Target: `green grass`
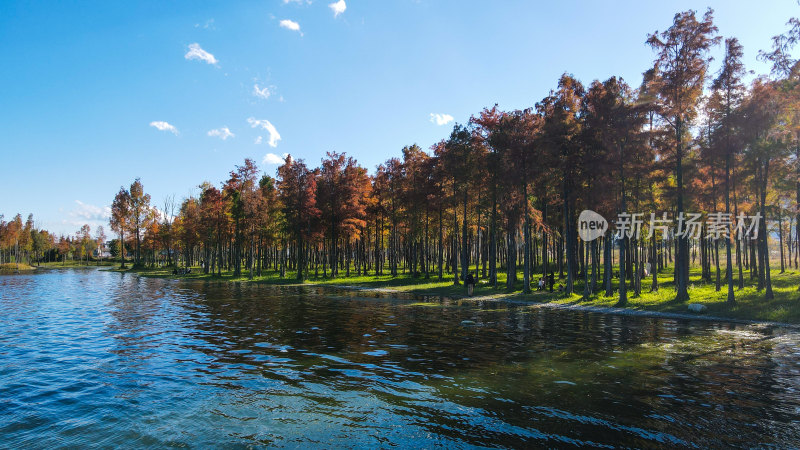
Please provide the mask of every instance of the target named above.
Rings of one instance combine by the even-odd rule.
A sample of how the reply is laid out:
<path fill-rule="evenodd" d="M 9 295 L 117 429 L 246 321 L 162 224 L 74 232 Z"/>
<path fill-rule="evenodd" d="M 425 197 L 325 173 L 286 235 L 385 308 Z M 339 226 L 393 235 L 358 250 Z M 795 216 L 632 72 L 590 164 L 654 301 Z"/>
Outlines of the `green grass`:
<path fill-rule="evenodd" d="M 90 260 L 88 263 L 84 260 L 81 261 L 69 259 L 63 262 L 62 261 L 44 262 L 40 263 L 37 267 L 48 268 L 58 268 L 65 267 L 69 268 L 84 267 L 111 266 L 118 264 L 110 261 L 94 261 Z"/>
<path fill-rule="evenodd" d="M 772 284 L 775 299 L 765 300 L 765 290 L 756 290 L 754 281 L 750 280 L 748 270 L 744 274 L 745 287 L 740 290 L 735 288 L 736 305 L 726 304 L 727 288 L 724 284 L 718 293 L 715 289 L 715 284 L 701 282 L 699 266 L 690 271 L 689 302 L 676 302 L 671 267 L 659 272 L 659 291 L 650 293 L 651 277 L 642 280 L 642 296 L 634 297 L 632 290 L 628 289 L 628 309 L 672 313 L 689 313 L 687 307 L 688 303 L 702 303 L 709 309 L 704 315 L 736 319 L 793 323 L 800 323 L 800 271 L 788 270 L 782 275 L 777 268 L 772 268 Z M 466 290 L 463 284 L 454 287 L 452 275 L 445 274 L 444 280 L 440 282 L 437 275 L 415 277 L 400 273 L 397 277 L 368 275 L 356 276 L 354 271 L 346 278 L 342 270 L 338 278 L 330 278 L 314 277 L 313 269 L 305 284 L 379 289 L 456 298 L 466 298 Z M 481 278 L 472 296 L 476 299 L 501 299 L 530 302 L 601 307 L 615 307 L 618 301 L 618 280 L 614 279 L 614 295 L 605 298 L 601 283 L 602 277 L 598 274 L 598 291 L 587 299 L 583 298 L 583 278 L 575 280 L 575 294 L 567 296 L 558 292 L 533 292 L 527 295 L 522 293 L 522 272 L 519 273 L 515 291 L 505 289 L 506 276 L 504 272 L 498 274 L 498 289 L 491 287 Z M 233 281 L 289 285 L 297 283 L 293 272 L 287 272 L 286 277 L 281 279 L 277 271 L 270 271 L 249 281 L 245 270 L 242 277 L 234 278 L 231 272 L 223 272 L 222 276 L 203 274 L 201 268 L 194 267 L 191 274 L 173 276 L 172 269 L 140 269 L 135 272 L 148 277 Z M 540 274 L 533 274 L 531 281 L 538 280 Z M 556 279 L 556 285 L 566 281 Z M 737 280 L 737 273 L 735 269 L 734 284 Z"/>
<path fill-rule="evenodd" d="M 743 289 L 737 289 L 737 274 L 734 270 L 734 292 L 737 302 L 733 305 L 727 305 L 727 287 L 723 281 L 720 291 L 716 291 L 715 283 L 705 283 L 701 281 L 700 268 L 690 271 L 689 301 L 683 302 L 676 300 L 671 270 L 659 273 L 659 292 L 650 292 L 651 280 L 642 281 L 642 295 L 636 299 L 629 290 L 627 308 L 641 310 L 675 313 L 688 313 L 687 305 L 691 303 L 702 303 L 708 308 L 707 315 L 738 319 L 795 323 L 800 323 L 800 272 L 792 269 L 780 275 L 779 270 L 773 270 L 772 283 L 774 299 L 765 300 L 765 290 L 757 291 L 754 281 L 750 280 L 749 273 L 745 271 L 745 284 Z M 583 304 L 604 307 L 614 307 L 618 300 L 618 292 L 612 297 L 605 297 L 602 293 L 590 297 L 589 301 L 583 301 L 582 295 L 574 295 L 570 298 L 559 298 L 556 302 L 568 304 Z M 721 277 L 724 279 L 724 269 Z"/>

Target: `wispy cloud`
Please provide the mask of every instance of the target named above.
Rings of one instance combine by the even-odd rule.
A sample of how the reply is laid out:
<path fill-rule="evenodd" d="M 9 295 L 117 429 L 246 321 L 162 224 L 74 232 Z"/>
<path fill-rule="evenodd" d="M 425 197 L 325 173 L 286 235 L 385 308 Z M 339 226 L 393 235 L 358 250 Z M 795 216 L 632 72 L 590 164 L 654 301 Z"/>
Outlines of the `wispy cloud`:
<path fill-rule="evenodd" d="M 253 95 L 260 98 L 265 99 L 265 100 L 269 98 L 271 94 L 269 87 L 266 87 L 260 88 L 258 84 L 255 84 L 253 90 Z"/>
<path fill-rule="evenodd" d="M 149 125 L 161 131 L 168 131 L 178 136 L 178 131 L 176 127 L 164 121 L 152 121 Z"/>
<path fill-rule="evenodd" d="M 185 59 L 190 60 L 200 60 L 204 61 L 209 64 L 215 65 L 219 62 L 214 56 L 214 55 L 202 49 L 198 43 L 194 43 L 189 45 L 189 51 L 184 55 Z"/>
<path fill-rule="evenodd" d="M 214 19 L 213 18 L 208 20 L 203 24 L 197 23 L 193 26 L 196 28 L 201 28 L 205 29 L 216 30 L 214 23 Z"/>
<path fill-rule="evenodd" d="M 223 140 L 227 140 L 227 138 L 231 137 L 235 137 L 235 134 L 231 132 L 228 127 L 223 127 L 211 130 L 206 133 L 210 137 L 218 137 Z"/>
<path fill-rule="evenodd" d="M 347 7 L 345 1 L 346 0 L 338 0 L 337 2 L 331 3 L 328 5 L 330 9 L 334 12 L 334 17 L 338 17 L 338 15 L 344 13 Z"/>
<path fill-rule="evenodd" d="M 88 221 L 105 221 L 109 219 L 111 214 L 111 210 L 109 206 L 105 206 L 101 207 L 90 204 L 87 204 L 78 200 L 74 200 L 78 207 L 69 212 L 69 216 Z"/>
<path fill-rule="evenodd" d="M 445 125 L 450 122 L 454 120 L 453 116 L 446 114 L 438 114 L 430 113 L 430 122 L 434 123 L 439 126 Z"/>
<path fill-rule="evenodd" d="M 246 119 L 253 129 L 258 127 L 266 130 L 269 135 L 268 145 L 272 147 L 277 147 L 277 143 L 282 139 L 276 128 L 266 119 L 262 120 L 258 120 L 252 117 Z"/>
<path fill-rule="evenodd" d="M 279 22 L 280 27 L 288 29 L 293 31 L 297 31 L 301 33 L 301 37 L 303 33 L 300 30 L 300 25 L 296 22 L 288 19 L 284 19 Z"/>
<path fill-rule="evenodd" d="M 289 154 L 285 152 L 282 157 L 276 154 L 272 153 L 267 153 L 264 157 L 262 162 L 265 164 L 278 165 L 284 164 L 286 156 Z"/>
<path fill-rule="evenodd" d="M 257 145 L 261 144 L 263 142 L 263 138 L 262 136 L 258 136 L 254 141 L 254 144 Z"/>

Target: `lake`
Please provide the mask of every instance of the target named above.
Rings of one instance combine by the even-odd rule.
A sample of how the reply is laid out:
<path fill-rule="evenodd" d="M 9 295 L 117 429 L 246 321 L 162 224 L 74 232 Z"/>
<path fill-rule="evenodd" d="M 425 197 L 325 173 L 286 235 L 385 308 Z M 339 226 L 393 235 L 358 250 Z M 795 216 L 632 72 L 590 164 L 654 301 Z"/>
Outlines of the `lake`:
<path fill-rule="evenodd" d="M 48 270 L 38 274 L 0 276 L 0 447 L 106 446 L 111 447 L 388 447 L 526 447 L 615 446 L 646 447 L 797 446 L 800 442 L 800 332 L 789 328 L 613 315 L 553 309 L 500 301 L 476 302 L 382 294 L 331 288 L 177 281 L 90 269 L 82 270 Z"/>

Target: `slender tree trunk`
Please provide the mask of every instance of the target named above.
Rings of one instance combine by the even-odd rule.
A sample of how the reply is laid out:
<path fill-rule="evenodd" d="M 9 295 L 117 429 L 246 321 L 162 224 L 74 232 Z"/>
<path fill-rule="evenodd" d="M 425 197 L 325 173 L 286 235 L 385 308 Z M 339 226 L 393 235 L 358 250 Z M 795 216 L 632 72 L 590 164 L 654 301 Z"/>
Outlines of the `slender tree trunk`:
<path fill-rule="evenodd" d="M 461 263 L 462 267 L 462 272 L 461 279 L 465 281 L 469 270 L 469 259 L 468 246 L 467 223 L 468 192 L 465 185 L 464 189 L 463 206 L 462 238 L 462 259 Z"/>
<path fill-rule="evenodd" d="M 651 238 L 652 255 L 651 258 L 651 267 L 652 275 L 651 292 L 657 292 L 658 290 L 658 251 L 658 244 L 656 238 L 656 233 L 654 232 Z"/>
<path fill-rule="evenodd" d="M 781 268 L 780 273 L 785 273 L 784 255 L 785 257 L 784 249 L 783 244 L 784 246 L 783 237 L 783 229 L 782 214 L 779 214 L 778 220 L 779 238 L 780 260 L 780 266 Z"/>
<path fill-rule="evenodd" d="M 598 267 L 597 256 L 597 244 L 598 240 L 596 239 L 591 242 L 590 246 L 591 248 L 591 277 L 590 294 L 595 292 L 597 288 L 597 271 Z"/>
<path fill-rule="evenodd" d="M 795 269 L 798 269 L 798 255 L 800 255 L 800 132 L 797 133 L 797 141 L 798 143 L 795 147 L 795 169 L 796 181 L 795 185 L 796 193 L 796 204 L 798 208 L 795 218 L 795 240 L 794 238 L 796 252 L 795 253 Z M 797 289 L 800 290 L 800 284 Z"/>
<path fill-rule="evenodd" d="M 440 204 L 439 209 L 438 239 L 438 277 L 441 282 L 444 279 L 443 274 L 444 262 L 443 227 L 443 209 Z"/>
<path fill-rule="evenodd" d="M 589 245 L 586 243 L 584 243 L 584 256 L 582 257 L 583 265 L 584 285 L 583 298 L 587 300 L 591 294 L 588 271 L 589 273 Z"/>
<path fill-rule="evenodd" d="M 545 283 L 547 284 L 549 271 L 548 248 L 548 235 L 545 227 L 542 231 L 542 265 L 543 269 L 542 272 L 545 279 Z M 545 225 L 547 222 L 548 206 L 546 200 L 543 200 L 543 207 L 542 220 Z"/>
<path fill-rule="evenodd" d="M 719 248 L 718 241 L 715 237 L 713 240 L 714 250 L 714 257 L 716 269 L 715 291 L 719 292 L 721 289 L 721 272 L 720 267 Z"/>
<path fill-rule="evenodd" d="M 429 225 L 429 211 L 426 207 L 425 216 L 425 231 L 422 261 L 424 273 L 426 279 L 430 278 L 429 263 Z"/>
<path fill-rule="evenodd" d="M 763 233 L 758 233 L 762 240 L 763 266 L 765 274 L 765 284 L 766 286 L 765 299 L 774 299 L 774 295 L 771 282 L 770 263 L 770 258 L 768 244 L 769 232 L 767 226 L 766 208 L 765 204 L 766 200 L 766 194 L 768 186 L 769 161 L 768 159 L 764 161 L 763 178 L 763 186 L 761 196 L 761 219 L 760 223 L 763 223 Z"/>
<path fill-rule="evenodd" d="M 125 261 L 125 253 L 124 236 L 124 232 L 120 231 L 120 254 L 122 261 L 121 268 L 124 269 L 126 268 Z"/>
<path fill-rule="evenodd" d="M 512 230 L 507 233 L 507 250 L 506 261 L 507 281 L 506 286 L 509 291 L 514 290 L 516 279 L 516 263 L 517 259 L 516 244 L 516 230 Z"/>
<path fill-rule="evenodd" d="M 612 277 L 613 267 L 612 262 L 613 240 L 609 232 L 607 236 L 603 237 L 604 259 L 604 276 L 605 296 L 609 297 L 613 296 L 613 281 Z"/>
<path fill-rule="evenodd" d="M 574 282 L 573 278 L 574 262 L 575 248 L 571 224 L 570 197 L 569 182 L 565 173 L 564 188 L 564 225 L 566 244 L 566 260 L 567 278 L 564 293 L 568 296 L 572 294 L 574 290 Z"/>
<path fill-rule="evenodd" d="M 489 254 L 489 282 L 496 290 L 497 286 L 497 213 L 496 182 L 494 180 L 492 190 L 492 207 L 490 229 Z"/>
<path fill-rule="evenodd" d="M 727 234 L 725 234 L 726 256 L 726 281 L 728 289 L 727 292 L 727 302 L 730 306 L 735 303 L 735 296 L 733 286 L 733 272 L 732 255 L 730 227 Z M 732 155 L 731 156 L 732 150 L 729 145 L 726 152 L 725 192 L 725 210 L 727 217 L 730 217 L 731 212 L 730 203 L 731 161 Z M 737 258 L 738 256 L 738 240 L 737 242 Z"/>
<path fill-rule="evenodd" d="M 678 237 L 678 242 L 675 267 L 677 292 L 676 295 L 676 300 L 681 301 L 685 301 L 689 299 L 688 291 L 689 267 L 688 240 L 686 235 Z M 675 121 L 676 139 L 676 167 L 677 201 L 677 213 L 680 214 L 684 212 L 683 195 L 683 170 L 682 166 L 683 150 L 683 125 L 680 117 Z"/>
<path fill-rule="evenodd" d="M 628 244 L 628 237 L 625 232 L 622 232 L 620 236 L 620 258 L 619 281 L 619 298 L 616 306 L 623 307 L 627 305 L 626 264 L 626 256 Z M 626 213 L 626 181 L 624 173 L 623 147 L 620 145 L 619 152 L 619 172 L 621 184 L 621 196 L 620 213 Z"/>

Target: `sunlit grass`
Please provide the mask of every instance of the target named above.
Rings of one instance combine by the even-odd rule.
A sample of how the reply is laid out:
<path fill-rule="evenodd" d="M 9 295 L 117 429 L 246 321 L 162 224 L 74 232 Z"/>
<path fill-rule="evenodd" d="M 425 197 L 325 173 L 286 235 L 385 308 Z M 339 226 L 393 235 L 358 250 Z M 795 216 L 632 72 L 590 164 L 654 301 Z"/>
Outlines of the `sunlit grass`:
<path fill-rule="evenodd" d="M 629 289 L 627 307 L 632 309 L 665 312 L 688 313 L 687 305 L 691 303 L 702 303 L 708 308 L 707 315 L 742 319 L 763 320 L 796 323 L 800 323 L 800 293 L 797 288 L 800 284 L 800 271 L 789 270 L 782 274 L 773 268 L 772 283 L 774 298 L 770 300 L 765 299 L 765 289 L 756 290 L 755 280 L 751 280 L 748 271 L 744 275 L 744 289 L 738 289 L 738 276 L 734 271 L 734 291 L 736 302 L 733 306 L 727 303 L 727 287 L 723 281 L 720 291 L 716 291 L 715 283 L 702 282 L 699 267 L 690 271 L 689 302 L 676 301 L 671 269 L 659 273 L 659 291 L 650 293 L 651 279 L 642 280 L 642 295 L 636 298 Z M 573 303 L 607 307 L 616 306 L 618 299 L 617 286 L 615 282 L 615 291 L 613 297 L 605 297 L 603 292 L 596 293 L 584 301 L 581 295 L 574 295 L 569 298 L 559 298 L 553 301 L 561 303 Z M 576 292 L 582 292 L 582 283 Z"/>

